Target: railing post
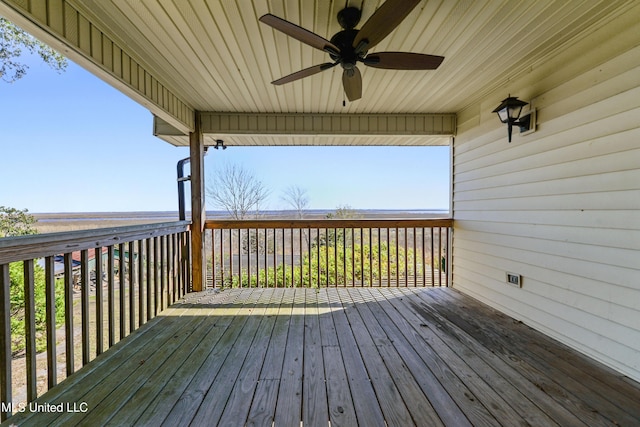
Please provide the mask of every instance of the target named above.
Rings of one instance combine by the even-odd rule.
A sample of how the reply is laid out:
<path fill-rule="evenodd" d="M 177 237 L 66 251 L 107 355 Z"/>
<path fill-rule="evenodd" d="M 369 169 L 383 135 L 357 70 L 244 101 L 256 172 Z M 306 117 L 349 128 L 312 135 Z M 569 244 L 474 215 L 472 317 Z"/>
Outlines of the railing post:
<path fill-rule="evenodd" d="M 12 362 L 11 347 L 10 308 L 10 285 L 9 264 L 0 264 L 0 367 L 0 403 L 2 403 L 0 410 L 0 421 L 4 421 L 11 416 L 10 405 L 12 402 L 12 375 L 11 366 Z"/>
<path fill-rule="evenodd" d="M 191 269 L 192 291 L 203 291 L 205 286 L 206 263 L 204 247 L 204 224 L 206 214 L 204 204 L 204 140 L 201 128 L 200 116 L 199 112 L 195 112 L 195 126 L 194 131 L 190 133 L 191 194 L 191 209 L 192 215 L 191 238 L 191 248 L 192 262 Z"/>

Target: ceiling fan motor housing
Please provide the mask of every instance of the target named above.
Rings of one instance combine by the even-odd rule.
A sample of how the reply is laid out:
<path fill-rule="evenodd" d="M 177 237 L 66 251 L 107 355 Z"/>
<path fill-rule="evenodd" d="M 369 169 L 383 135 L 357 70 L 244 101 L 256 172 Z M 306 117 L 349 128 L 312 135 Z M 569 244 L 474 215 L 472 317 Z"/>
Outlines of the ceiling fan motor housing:
<path fill-rule="evenodd" d="M 359 23 L 361 16 L 361 10 L 355 7 L 347 7 L 338 12 L 337 19 L 341 27 L 345 29 L 353 29 Z"/>
<path fill-rule="evenodd" d="M 358 57 L 352 44 L 358 32 L 356 29 L 346 29 L 335 34 L 330 40 L 335 46 L 339 48 L 340 55 L 335 55 L 330 53 L 330 57 L 335 61 L 337 61 L 345 68 L 354 68 Z"/>

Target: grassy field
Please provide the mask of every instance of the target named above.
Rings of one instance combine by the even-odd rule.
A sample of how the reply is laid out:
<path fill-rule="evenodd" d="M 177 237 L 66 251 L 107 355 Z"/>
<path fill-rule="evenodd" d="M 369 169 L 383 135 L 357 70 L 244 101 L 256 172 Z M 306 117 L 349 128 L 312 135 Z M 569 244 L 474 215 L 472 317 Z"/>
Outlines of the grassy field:
<path fill-rule="evenodd" d="M 38 221 L 35 225 L 38 233 L 50 233 L 134 225 L 164 222 L 178 221 L 178 216 L 176 212 L 90 212 L 86 213 L 41 213 L 33 214 Z M 429 210 L 388 210 L 355 210 L 356 215 L 360 218 L 376 219 L 391 218 L 401 218 L 405 219 L 418 218 L 440 218 L 449 217 L 449 213 L 445 211 Z M 287 219 L 296 218 L 295 211 L 267 211 L 260 214 L 261 219 Z M 323 210 L 310 210 L 305 213 L 304 219 L 323 219 L 334 210 Z M 206 217 L 219 219 L 227 217 L 223 212 L 208 212 Z"/>
<path fill-rule="evenodd" d="M 35 227 L 38 233 L 51 233 L 114 227 L 154 223 L 175 221 L 179 220 L 177 214 L 158 212 L 117 212 L 115 213 L 47 213 L 33 214 L 37 220 Z"/>

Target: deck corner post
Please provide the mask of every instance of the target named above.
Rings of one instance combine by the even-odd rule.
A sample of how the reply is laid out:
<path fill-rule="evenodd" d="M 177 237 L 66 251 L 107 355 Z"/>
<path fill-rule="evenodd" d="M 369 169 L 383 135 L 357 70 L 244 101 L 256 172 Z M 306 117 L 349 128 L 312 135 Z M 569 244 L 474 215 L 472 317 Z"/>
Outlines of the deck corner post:
<path fill-rule="evenodd" d="M 195 116 L 195 126 L 194 131 L 190 133 L 191 199 L 191 211 L 192 215 L 191 236 L 191 241 L 192 263 L 191 268 L 192 290 L 196 292 L 204 290 L 205 283 L 205 268 L 206 264 L 204 246 L 204 225 L 206 218 L 206 211 L 204 205 L 204 139 L 201 126 L 200 113 L 196 111 Z"/>
<path fill-rule="evenodd" d="M 0 311 L 0 403 L 2 404 L 0 410 L 0 422 L 5 420 L 11 416 L 11 412 L 8 408 L 12 401 L 12 380 L 11 363 L 12 359 L 11 348 L 10 307 L 10 285 L 9 264 L 0 264 L 0 306 L 2 309 Z"/>

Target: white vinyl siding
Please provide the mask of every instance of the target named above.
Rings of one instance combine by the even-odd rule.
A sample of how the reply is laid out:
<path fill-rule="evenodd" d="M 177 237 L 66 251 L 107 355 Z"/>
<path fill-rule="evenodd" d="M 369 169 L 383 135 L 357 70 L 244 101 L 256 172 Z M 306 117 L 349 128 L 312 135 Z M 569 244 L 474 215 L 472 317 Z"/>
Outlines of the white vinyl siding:
<path fill-rule="evenodd" d="M 459 119 L 459 132 L 454 141 L 453 206 L 454 211 L 453 280 L 454 287 L 544 332 L 635 379 L 640 381 L 640 25 L 621 20 L 610 24 L 609 33 L 618 25 L 626 34 L 624 51 L 607 54 L 604 50 L 577 56 L 568 51 L 565 63 L 545 76 L 528 76 L 493 97 L 495 105 L 486 102 L 463 113 Z M 506 129 L 490 111 L 509 93 L 526 101 L 517 91 L 530 94 L 538 115 L 538 130 L 522 137 L 515 128 L 512 144 L 506 141 Z M 506 285 L 506 271 L 522 274 L 522 289 Z M 621 46 L 614 33 L 608 44 Z"/>

